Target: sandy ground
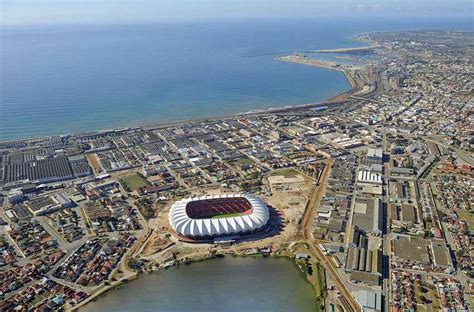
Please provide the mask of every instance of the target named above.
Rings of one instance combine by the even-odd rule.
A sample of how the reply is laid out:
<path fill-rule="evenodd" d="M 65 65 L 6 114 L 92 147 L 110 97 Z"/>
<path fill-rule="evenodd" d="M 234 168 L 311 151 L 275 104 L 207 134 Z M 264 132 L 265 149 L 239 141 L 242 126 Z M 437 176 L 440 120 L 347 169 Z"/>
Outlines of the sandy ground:
<path fill-rule="evenodd" d="M 228 247 L 215 246 L 212 244 L 194 244 L 178 241 L 168 223 L 168 212 L 172 202 L 167 203 L 164 207 L 161 208 L 157 218 L 151 219 L 149 222 L 150 227 L 154 232 L 141 252 L 140 256 L 155 263 L 162 263 L 167 261 L 175 255 L 177 260 L 192 259 L 194 260 L 202 258 L 208 257 L 211 252 L 240 253 L 250 249 L 271 246 L 275 249 L 286 246 L 291 242 L 295 235 L 297 230 L 297 224 L 303 213 L 313 181 L 305 176 L 305 182 L 295 185 L 290 183 L 281 185 L 277 188 L 273 188 L 272 194 L 268 196 L 261 196 L 264 200 L 280 217 L 281 228 L 279 232 L 270 234 L 263 237 L 250 238 L 236 245 Z M 230 192 L 214 188 L 202 188 L 193 192 L 191 196 L 199 196 L 207 194 L 214 195 L 228 193 Z"/>
<path fill-rule="evenodd" d="M 86 157 L 89 163 L 92 168 L 95 175 L 103 173 L 104 171 L 100 163 L 100 161 L 96 153 L 92 154 L 88 154 Z"/>

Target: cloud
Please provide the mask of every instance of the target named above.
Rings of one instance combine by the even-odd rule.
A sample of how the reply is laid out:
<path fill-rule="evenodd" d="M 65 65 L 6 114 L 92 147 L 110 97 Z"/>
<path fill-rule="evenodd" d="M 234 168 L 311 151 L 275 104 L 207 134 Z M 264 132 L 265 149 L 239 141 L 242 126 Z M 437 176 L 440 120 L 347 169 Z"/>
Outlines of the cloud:
<path fill-rule="evenodd" d="M 356 5 L 356 8 L 360 10 L 375 10 L 382 9 L 382 5 L 378 3 L 363 3 Z"/>

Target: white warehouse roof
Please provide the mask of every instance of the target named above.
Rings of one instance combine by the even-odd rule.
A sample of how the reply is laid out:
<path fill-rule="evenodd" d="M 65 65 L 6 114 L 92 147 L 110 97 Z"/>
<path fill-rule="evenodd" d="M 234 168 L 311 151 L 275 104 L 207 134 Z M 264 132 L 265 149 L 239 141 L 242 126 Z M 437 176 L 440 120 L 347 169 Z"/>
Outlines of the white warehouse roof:
<path fill-rule="evenodd" d="M 373 172 L 369 170 L 365 170 L 363 169 L 358 171 L 358 181 L 361 182 L 366 182 L 370 183 L 381 184 L 382 182 L 382 174 L 381 174 L 377 172 Z"/>

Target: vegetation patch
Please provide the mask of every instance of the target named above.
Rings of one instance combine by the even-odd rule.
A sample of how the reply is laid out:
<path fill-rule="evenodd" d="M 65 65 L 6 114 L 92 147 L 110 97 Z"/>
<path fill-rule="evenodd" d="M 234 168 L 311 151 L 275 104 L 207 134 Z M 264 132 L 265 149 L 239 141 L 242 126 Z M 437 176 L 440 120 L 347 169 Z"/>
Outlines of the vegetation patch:
<path fill-rule="evenodd" d="M 135 202 L 135 204 L 144 218 L 148 220 L 151 218 L 155 217 L 154 201 L 149 197 L 142 197 Z"/>
<path fill-rule="evenodd" d="M 253 163 L 254 162 L 247 157 L 243 157 L 229 162 L 231 163 L 231 164 L 238 167 L 238 166 L 247 165 L 252 165 Z"/>
<path fill-rule="evenodd" d="M 120 183 L 123 187 L 123 188 L 129 192 L 134 191 L 146 186 L 150 186 L 150 183 L 142 176 L 138 174 L 132 174 L 132 175 L 120 178 Z"/>
<path fill-rule="evenodd" d="M 286 178 L 293 178 L 300 174 L 297 170 L 290 168 L 289 169 L 285 169 L 272 172 L 271 176 L 272 175 L 275 176 L 283 176 Z"/>
<path fill-rule="evenodd" d="M 326 295 L 325 275 L 324 269 L 322 266 L 320 262 L 317 262 L 315 266 L 315 275 L 317 278 L 317 282 L 315 285 L 317 297 L 324 298 Z"/>
<path fill-rule="evenodd" d="M 427 299 L 425 295 L 429 290 L 426 288 L 424 286 L 420 279 L 416 282 L 415 289 L 415 297 L 417 305 L 418 305 L 422 306 L 426 304 L 428 300 Z"/>
<path fill-rule="evenodd" d="M 436 311 L 442 310 L 441 309 L 441 303 L 439 299 L 438 295 L 434 286 L 432 286 L 429 291 L 431 302 L 432 300 L 432 308 Z"/>
<path fill-rule="evenodd" d="M 457 211 L 456 211 L 459 217 L 459 219 L 464 220 L 466 221 L 469 227 L 469 229 L 472 233 L 474 230 L 474 212 L 470 211 L 465 211 L 459 210 Z"/>
<path fill-rule="evenodd" d="M 325 311 L 324 300 L 327 294 L 326 286 L 325 273 L 324 268 L 319 261 L 317 261 L 310 259 L 297 259 L 296 263 L 300 268 L 305 273 L 308 280 L 311 284 L 313 288 L 315 293 L 316 307 L 316 311 Z M 311 253 L 306 243 L 298 243 L 293 245 L 291 249 L 296 253 L 301 253 L 311 255 Z"/>

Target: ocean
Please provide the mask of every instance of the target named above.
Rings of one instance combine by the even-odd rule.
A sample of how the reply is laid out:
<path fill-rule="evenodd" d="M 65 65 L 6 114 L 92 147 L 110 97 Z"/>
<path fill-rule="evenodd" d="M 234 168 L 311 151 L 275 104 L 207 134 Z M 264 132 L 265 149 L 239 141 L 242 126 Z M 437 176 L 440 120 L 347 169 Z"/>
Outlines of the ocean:
<path fill-rule="evenodd" d="M 472 29 L 472 22 L 467 20 L 415 19 L 378 19 L 306 18 L 300 19 L 222 20 L 155 23 L 150 24 L 102 25 L 1 26 L 0 43 L 0 140 L 5 140 L 63 134 L 153 123 L 160 123 L 192 118 L 212 117 L 274 107 L 312 103 L 326 99 L 348 89 L 349 84 L 341 72 L 276 61 L 273 57 L 295 51 L 358 46 L 362 44 L 348 37 L 361 32 L 400 29 L 441 28 Z"/>

